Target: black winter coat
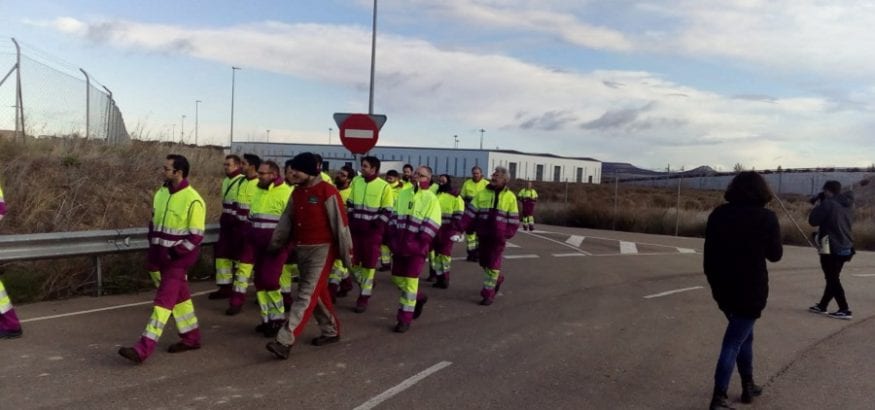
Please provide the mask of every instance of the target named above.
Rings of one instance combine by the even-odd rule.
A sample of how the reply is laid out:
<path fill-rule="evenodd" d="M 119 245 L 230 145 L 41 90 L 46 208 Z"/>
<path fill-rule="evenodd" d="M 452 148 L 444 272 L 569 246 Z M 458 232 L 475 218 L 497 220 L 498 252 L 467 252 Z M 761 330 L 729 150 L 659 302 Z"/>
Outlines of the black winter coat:
<path fill-rule="evenodd" d="M 776 262 L 781 259 L 783 251 L 779 224 L 775 213 L 761 206 L 732 203 L 727 203 L 717 207 L 709 216 L 706 230 L 704 252 L 704 270 L 711 288 L 713 297 L 723 312 L 751 318 L 759 318 L 766 305 L 769 290 L 766 260 Z"/>

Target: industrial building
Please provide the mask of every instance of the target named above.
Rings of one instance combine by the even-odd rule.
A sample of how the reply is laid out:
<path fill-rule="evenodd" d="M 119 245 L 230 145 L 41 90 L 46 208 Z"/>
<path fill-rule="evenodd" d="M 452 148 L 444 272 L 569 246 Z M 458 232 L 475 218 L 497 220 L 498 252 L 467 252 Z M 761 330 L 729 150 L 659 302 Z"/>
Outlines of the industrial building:
<path fill-rule="evenodd" d="M 487 178 L 494 166 L 503 166 L 507 168 L 512 179 L 530 179 L 536 181 L 559 182 L 601 183 L 601 162 L 593 158 L 566 157 L 550 154 L 533 154 L 510 150 L 485 150 L 475 149 L 379 146 L 372 149 L 368 154 L 378 157 L 384 164 L 380 171 L 384 173 L 390 169 L 400 170 L 401 165 L 408 163 L 415 166 L 426 165 L 432 168 L 435 174 L 447 174 L 460 177 L 470 175 L 470 169 L 475 165 L 480 166 Z M 323 158 L 327 169 L 336 170 L 346 164 L 353 165 L 355 158 L 343 145 L 251 142 L 232 142 L 231 152 L 239 155 L 243 153 L 252 153 L 267 159 L 273 159 L 281 164 L 299 153 L 310 152 L 320 154 Z"/>

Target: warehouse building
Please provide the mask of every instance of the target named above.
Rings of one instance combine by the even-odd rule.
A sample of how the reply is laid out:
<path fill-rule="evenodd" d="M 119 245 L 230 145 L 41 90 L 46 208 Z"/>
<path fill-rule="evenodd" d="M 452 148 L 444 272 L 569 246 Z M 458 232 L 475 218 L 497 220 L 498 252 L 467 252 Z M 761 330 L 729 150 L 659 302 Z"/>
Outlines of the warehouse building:
<path fill-rule="evenodd" d="M 601 183 L 601 162 L 595 159 L 578 157 L 566 157 L 550 154 L 533 154 L 510 150 L 494 150 L 412 147 L 377 146 L 368 153 L 377 157 L 384 163 L 380 171 L 384 173 L 390 169 L 400 170 L 403 164 L 431 166 L 435 174 L 445 174 L 461 177 L 470 175 L 470 169 L 474 166 L 480 166 L 487 177 L 495 166 L 503 166 L 508 169 L 512 179 L 529 179 L 537 181 L 556 182 Z M 249 142 L 232 142 L 231 152 L 239 155 L 243 153 L 253 153 L 267 159 L 273 159 L 281 164 L 299 153 L 310 152 L 320 154 L 324 159 L 327 169 L 336 170 L 346 164 L 353 165 L 355 158 L 343 145 Z"/>

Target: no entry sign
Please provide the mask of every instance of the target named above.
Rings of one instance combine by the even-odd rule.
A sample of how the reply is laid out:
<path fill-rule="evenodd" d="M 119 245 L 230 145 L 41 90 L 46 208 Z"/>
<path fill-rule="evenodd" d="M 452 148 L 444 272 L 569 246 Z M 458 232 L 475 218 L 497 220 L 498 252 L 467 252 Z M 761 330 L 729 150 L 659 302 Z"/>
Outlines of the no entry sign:
<path fill-rule="evenodd" d="M 340 131 L 340 139 L 342 143 L 348 150 L 354 154 L 362 154 L 366 153 L 374 147 L 378 141 L 379 131 L 386 120 L 386 115 L 353 114 L 343 113 L 335 113 L 334 118 Z"/>

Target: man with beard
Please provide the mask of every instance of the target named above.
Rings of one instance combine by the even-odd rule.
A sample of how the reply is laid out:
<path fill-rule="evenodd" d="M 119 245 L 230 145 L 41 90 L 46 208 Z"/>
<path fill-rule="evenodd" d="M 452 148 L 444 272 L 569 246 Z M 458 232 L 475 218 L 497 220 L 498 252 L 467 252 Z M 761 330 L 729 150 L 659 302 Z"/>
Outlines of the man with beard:
<path fill-rule="evenodd" d="M 240 236 L 239 221 L 236 214 L 237 200 L 239 189 L 242 183 L 246 178 L 241 167 L 241 158 L 234 154 L 225 156 L 224 166 L 225 177 L 222 182 L 221 190 L 222 200 L 222 212 L 219 222 L 220 228 L 218 240 L 214 247 L 217 290 L 208 296 L 211 299 L 228 298 L 231 293 L 235 267 L 238 263 L 238 254 L 242 244 Z"/>
<path fill-rule="evenodd" d="M 188 184 L 189 163 L 184 156 L 170 154 L 166 158 L 163 170 L 165 182 L 154 196 L 152 218 L 147 236 L 150 244 L 147 257 L 147 270 L 158 287 L 151 316 L 139 341 L 132 347 L 121 347 L 117 353 L 138 365 L 146 360 L 154 350 L 170 315 L 174 318 L 181 340 L 169 347 L 168 352 L 177 353 L 200 348 L 200 333 L 187 281 L 186 271 L 197 263 L 204 232 L 206 207 L 202 197 Z"/>
<path fill-rule="evenodd" d="M 432 174 L 431 168 L 421 165 L 412 175 L 413 186 L 401 190 L 394 207 L 389 221 L 387 236 L 390 240 L 390 246 L 393 255 L 392 264 L 392 282 L 401 290 L 400 305 L 397 314 L 397 323 L 394 329 L 398 334 L 408 331 L 413 320 L 419 317 L 428 298 L 425 294 L 419 291 L 419 278 L 432 242 L 437 234 L 441 224 L 441 208 L 435 195 L 428 190 Z"/>
<path fill-rule="evenodd" d="M 476 195 L 468 205 L 461 225 L 469 233 L 476 233 L 480 243 L 478 251 L 479 262 L 484 271 L 484 281 L 481 293 L 482 299 L 480 304 L 486 306 L 491 305 L 504 280 L 501 270 L 502 257 L 507 240 L 514 236 L 519 226 L 519 217 L 517 199 L 511 190 L 507 188 L 508 172 L 505 167 L 496 167 L 491 177 L 490 184 Z"/>
<path fill-rule="evenodd" d="M 265 346 L 278 359 L 288 359 L 291 348 L 299 337 L 311 315 L 315 317 L 321 329 L 321 335 L 310 342 L 314 345 L 321 346 L 338 342 L 340 338 L 339 325 L 327 286 L 328 276 L 335 258 L 341 258 L 348 267 L 351 263 L 350 256 L 352 243 L 347 216 L 339 193 L 335 187 L 323 181 L 317 168 L 315 154 L 303 152 L 292 159 L 291 169 L 296 187 L 271 239 L 268 250 L 275 251 L 294 246 L 300 271 L 299 292 L 291 307 L 288 319 L 281 328 L 274 341 Z"/>
<path fill-rule="evenodd" d="M 435 282 L 432 287 L 445 289 L 449 287 L 451 265 L 452 259 L 451 255 L 454 243 L 461 240 L 459 225 L 465 210 L 464 201 L 452 187 L 452 178 L 446 174 L 441 174 L 439 178 L 437 197 L 441 209 L 442 217 L 440 229 L 432 245 L 433 249 L 430 255 L 430 269 L 435 275 Z"/>
<path fill-rule="evenodd" d="M 466 205 L 470 204 L 474 197 L 485 188 L 488 183 L 483 177 L 481 168 L 475 165 L 471 170 L 472 178 L 465 181 L 462 186 L 460 194 Z M 467 250 L 467 261 L 477 262 L 479 242 L 476 233 L 466 234 Z"/>

